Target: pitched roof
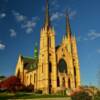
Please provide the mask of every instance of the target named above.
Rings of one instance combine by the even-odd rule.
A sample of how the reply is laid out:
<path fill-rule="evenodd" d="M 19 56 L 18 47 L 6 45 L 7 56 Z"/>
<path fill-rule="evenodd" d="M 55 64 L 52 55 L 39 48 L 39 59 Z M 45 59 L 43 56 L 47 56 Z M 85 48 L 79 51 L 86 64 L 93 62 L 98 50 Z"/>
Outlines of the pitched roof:
<path fill-rule="evenodd" d="M 24 63 L 24 68 L 30 71 L 31 71 L 37 68 L 37 60 L 33 59 L 35 58 L 30 57 L 26 57 L 22 56 L 22 59 Z"/>

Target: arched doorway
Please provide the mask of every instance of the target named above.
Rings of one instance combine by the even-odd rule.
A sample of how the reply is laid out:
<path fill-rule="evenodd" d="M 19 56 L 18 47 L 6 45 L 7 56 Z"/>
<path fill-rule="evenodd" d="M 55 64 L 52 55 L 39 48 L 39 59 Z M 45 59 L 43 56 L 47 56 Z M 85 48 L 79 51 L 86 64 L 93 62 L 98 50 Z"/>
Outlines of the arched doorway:
<path fill-rule="evenodd" d="M 68 73 L 67 64 L 65 60 L 64 59 L 60 59 L 59 63 L 58 64 L 58 68 L 57 66 L 58 70 L 57 68 L 58 72 L 58 77 L 62 78 L 61 79 L 60 81 L 59 79 L 59 83 L 62 85 L 60 87 L 64 88 L 62 89 L 66 88 L 66 80 L 67 76 L 66 76 Z M 57 82 L 58 82 L 58 81 L 57 80 Z"/>
<path fill-rule="evenodd" d="M 62 59 L 59 61 L 58 68 L 58 72 L 62 73 L 66 73 L 67 75 L 68 72 L 67 65 L 64 59 Z"/>

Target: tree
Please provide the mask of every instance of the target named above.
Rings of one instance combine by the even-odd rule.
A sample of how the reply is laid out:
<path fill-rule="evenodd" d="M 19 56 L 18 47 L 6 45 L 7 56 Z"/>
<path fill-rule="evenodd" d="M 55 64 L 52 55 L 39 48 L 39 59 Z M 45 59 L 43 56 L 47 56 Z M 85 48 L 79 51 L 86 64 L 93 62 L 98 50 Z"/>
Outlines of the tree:
<path fill-rule="evenodd" d="M 73 95 L 71 96 L 72 100 L 92 100 L 92 96 L 89 96 L 89 94 L 87 92 L 83 91 L 79 92 L 77 92 Z"/>
<path fill-rule="evenodd" d="M 11 92 L 16 92 L 18 90 L 20 90 L 18 89 L 22 86 L 20 80 L 21 79 L 19 79 L 15 76 L 11 76 L 1 82 L 0 83 L 0 89 L 3 90 L 5 89 Z"/>

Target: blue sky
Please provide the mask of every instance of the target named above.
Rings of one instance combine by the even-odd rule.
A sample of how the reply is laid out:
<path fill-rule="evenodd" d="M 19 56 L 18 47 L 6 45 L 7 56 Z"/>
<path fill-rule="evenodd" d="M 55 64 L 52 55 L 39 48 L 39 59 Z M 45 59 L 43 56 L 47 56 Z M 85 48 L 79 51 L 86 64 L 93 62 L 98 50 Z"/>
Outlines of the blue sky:
<path fill-rule="evenodd" d="M 100 44 L 99 46 L 100 40 L 100 10 L 100 0 L 49 0 L 50 13 L 52 26 L 55 28 L 56 36 L 56 45 L 60 43 L 64 34 L 65 34 L 66 29 L 65 28 L 66 23 L 65 14 L 65 10 L 68 9 L 69 13 L 72 32 L 73 34 L 76 33 L 78 51 L 80 64 L 81 76 L 81 83 L 85 85 L 91 84 L 96 85 L 97 85 L 97 78 L 98 78 L 97 74 L 100 69 Z M 43 25 L 44 21 L 45 13 L 44 11 L 45 7 L 45 0 L 0 0 L 0 75 L 4 75 L 8 76 L 13 75 L 15 71 L 15 67 L 17 62 L 18 56 L 20 53 L 25 56 L 29 56 L 33 57 L 34 46 L 35 42 L 38 42 L 39 47 L 40 30 Z"/>

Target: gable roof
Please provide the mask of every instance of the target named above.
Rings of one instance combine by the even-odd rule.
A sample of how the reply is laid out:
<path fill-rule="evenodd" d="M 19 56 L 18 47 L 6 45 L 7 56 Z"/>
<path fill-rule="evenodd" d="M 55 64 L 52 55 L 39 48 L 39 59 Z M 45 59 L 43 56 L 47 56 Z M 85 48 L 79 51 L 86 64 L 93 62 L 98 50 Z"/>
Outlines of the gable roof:
<path fill-rule="evenodd" d="M 24 68 L 30 71 L 32 71 L 36 69 L 37 67 L 37 60 L 33 59 L 35 58 L 30 57 L 26 57 L 22 56 L 22 59 L 24 63 Z"/>

